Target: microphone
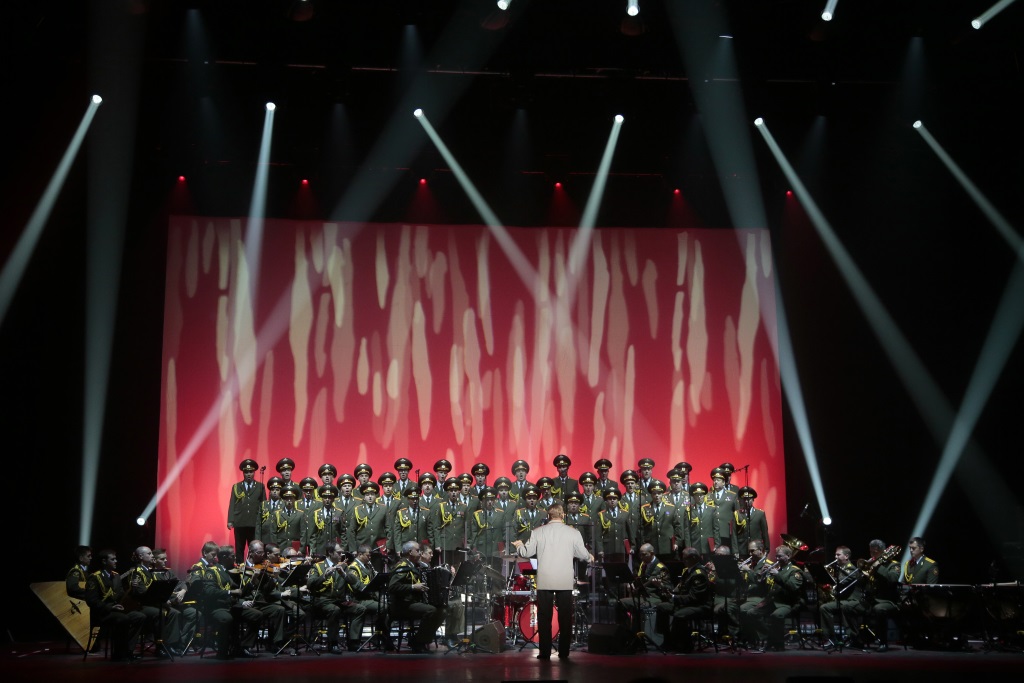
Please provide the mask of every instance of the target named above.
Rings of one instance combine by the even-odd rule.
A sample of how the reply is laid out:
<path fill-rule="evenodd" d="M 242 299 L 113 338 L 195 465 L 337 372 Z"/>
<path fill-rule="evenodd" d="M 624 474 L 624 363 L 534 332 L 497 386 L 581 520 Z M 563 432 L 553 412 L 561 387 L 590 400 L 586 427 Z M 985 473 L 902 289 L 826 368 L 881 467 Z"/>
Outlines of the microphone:
<path fill-rule="evenodd" d="M 260 471 L 261 473 L 265 472 L 266 468 L 266 465 L 260 467 Z"/>
<path fill-rule="evenodd" d="M 804 506 L 800 514 L 799 515 L 800 518 L 804 518 L 807 517 L 808 513 L 809 506 L 809 502 L 804 505 Z"/>

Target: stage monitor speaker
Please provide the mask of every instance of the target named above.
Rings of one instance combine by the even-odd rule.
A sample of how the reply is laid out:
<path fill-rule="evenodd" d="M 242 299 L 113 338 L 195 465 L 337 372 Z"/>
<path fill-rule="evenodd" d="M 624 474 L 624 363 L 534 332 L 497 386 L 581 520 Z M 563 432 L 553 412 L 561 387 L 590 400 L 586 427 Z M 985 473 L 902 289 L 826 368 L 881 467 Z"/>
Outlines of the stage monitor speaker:
<path fill-rule="evenodd" d="M 632 653 L 634 635 L 626 625 L 616 624 L 593 624 L 590 629 L 588 640 L 588 652 L 592 654 L 626 655 Z"/>
<path fill-rule="evenodd" d="M 497 653 L 502 652 L 505 648 L 505 630 L 502 622 L 494 620 L 486 624 L 473 633 L 472 638 L 473 644 L 479 649 L 492 653 Z"/>

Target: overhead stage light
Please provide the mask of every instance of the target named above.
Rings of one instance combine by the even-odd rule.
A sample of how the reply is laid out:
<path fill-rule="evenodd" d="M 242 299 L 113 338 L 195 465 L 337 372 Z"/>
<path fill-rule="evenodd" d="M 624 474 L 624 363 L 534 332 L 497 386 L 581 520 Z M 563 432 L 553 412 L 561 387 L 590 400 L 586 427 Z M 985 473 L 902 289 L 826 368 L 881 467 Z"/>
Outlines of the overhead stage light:
<path fill-rule="evenodd" d="M 975 30 L 979 29 L 995 16 L 997 14 L 1014 2 L 1016 0 L 999 0 L 999 1 L 979 16 L 971 21 L 971 25 Z"/>
<path fill-rule="evenodd" d="M 620 114 L 615 116 L 614 121 L 617 123 L 621 123 L 624 121 L 624 117 Z"/>
<path fill-rule="evenodd" d="M 835 11 L 838 0 L 827 0 L 826 6 L 822 12 L 821 17 L 824 21 L 828 22 L 832 20 L 834 16 Z"/>
<path fill-rule="evenodd" d="M 276 104 L 272 102 L 268 102 L 266 105 L 266 110 L 269 111 L 275 111 L 276 107 Z"/>
<path fill-rule="evenodd" d="M 102 97 L 98 95 L 93 95 L 92 98 L 92 102 L 97 105 L 102 103 Z"/>
<path fill-rule="evenodd" d="M 913 128 L 917 129 L 921 128 L 922 124 L 922 120 L 917 120 L 912 124 Z"/>
<path fill-rule="evenodd" d="M 829 516 L 824 516 L 822 520 L 822 524 L 827 527 L 827 526 L 831 526 L 833 519 Z"/>
<path fill-rule="evenodd" d="M 417 118 L 421 118 L 423 115 L 423 110 L 420 108 L 418 108 L 414 110 L 413 115 Z"/>
<path fill-rule="evenodd" d="M 639 13 L 639 9 L 638 0 L 628 0 L 627 7 L 627 15 L 636 17 Z"/>
<path fill-rule="evenodd" d="M 754 120 L 754 125 L 757 126 L 762 126 L 764 122 L 763 118 L 759 117 Z"/>
<path fill-rule="evenodd" d="M 498 0 L 497 7 L 502 10 L 507 10 L 512 1 L 513 0 Z"/>
<path fill-rule="evenodd" d="M 136 524 L 139 526 L 145 526 L 146 522 L 146 518 L 141 516 L 136 519 Z"/>

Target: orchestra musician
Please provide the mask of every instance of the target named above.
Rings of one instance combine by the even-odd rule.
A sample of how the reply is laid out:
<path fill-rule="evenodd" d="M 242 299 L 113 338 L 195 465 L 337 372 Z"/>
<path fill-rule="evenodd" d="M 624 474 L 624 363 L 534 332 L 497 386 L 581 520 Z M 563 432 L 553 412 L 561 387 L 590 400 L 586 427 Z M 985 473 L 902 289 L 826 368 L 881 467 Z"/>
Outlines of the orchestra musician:
<path fill-rule="evenodd" d="M 239 586 L 243 603 L 251 603 L 251 607 L 262 614 L 261 624 L 266 627 L 272 649 L 276 652 L 281 650 L 285 645 L 284 626 L 287 611 L 282 601 L 282 594 L 278 586 L 277 574 L 280 566 L 271 563 L 266 554 L 265 544 L 261 541 L 256 540 L 249 543 L 249 553 L 241 573 Z"/>
<path fill-rule="evenodd" d="M 401 559 L 393 568 L 389 578 L 388 593 L 391 616 L 400 619 L 419 619 L 419 625 L 415 632 L 408 638 L 413 653 L 426 654 L 432 653 L 428 647 L 445 618 L 447 610 L 428 604 L 426 600 L 428 585 L 424 583 L 419 565 L 420 561 L 420 543 L 410 539 L 401 546 Z"/>
<path fill-rule="evenodd" d="M 866 610 L 865 621 L 878 640 L 877 652 L 888 652 L 888 618 L 897 618 L 898 612 L 900 568 L 898 562 L 889 555 L 893 554 L 881 539 L 874 539 L 869 544 L 870 560 L 858 562 L 858 566 L 867 578 L 867 584 L 865 588 L 865 602 Z M 851 645 L 862 646 L 865 644 L 855 641 Z"/>
<path fill-rule="evenodd" d="M 351 632 L 361 636 L 362 626 L 367 620 L 374 625 L 376 634 L 380 634 L 382 641 L 379 646 L 386 651 L 394 650 L 388 627 L 387 611 L 378 592 L 367 588 L 378 573 L 370 561 L 372 549 L 368 544 L 360 544 L 352 561 L 348 565 L 345 578 L 356 604 L 364 609 L 364 615 L 352 620 Z M 355 644 L 355 650 L 359 649 L 359 640 L 349 637 L 350 650 Z"/>
<path fill-rule="evenodd" d="M 835 549 L 835 561 L 826 566 L 826 569 L 835 582 L 822 597 L 819 601 L 819 611 L 824 637 L 834 644 L 837 640 L 836 625 L 840 612 L 842 615 L 842 622 L 847 634 L 856 634 L 864 608 L 863 604 L 865 579 L 853 576 L 860 573 L 851 560 L 851 549 L 845 546 L 840 546 Z"/>
<path fill-rule="evenodd" d="M 153 552 L 149 547 L 140 546 L 132 553 L 136 563 L 121 579 L 122 587 L 131 597 L 137 611 L 142 613 L 145 618 L 144 629 L 153 634 L 157 641 L 157 657 L 182 656 L 182 633 L 180 612 L 170 609 L 167 603 L 159 605 L 151 604 L 146 599 L 146 595 L 157 578 L 152 569 L 154 562 Z"/>
<path fill-rule="evenodd" d="M 312 613 L 315 618 L 327 620 L 328 653 L 339 655 L 344 651 L 339 643 L 340 637 L 340 623 L 342 618 L 349 619 L 348 638 L 348 646 L 350 650 L 357 650 L 360 644 L 359 637 L 366 611 L 366 606 L 352 600 L 347 579 L 348 567 L 343 561 L 345 556 L 341 543 L 336 541 L 328 547 L 325 559 L 313 565 L 307 577 L 307 587 L 313 598 Z"/>
<path fill-rule="evenodd" d="M 447 604 L 445 623 L 445 644 L 450 650 L 458 647 L 458 635 L 465 631 L 465 605 L 457 598 L 449 596 Z M 431 571 L 447 571 L 454 579 L 454 573 L 449 567 L 441 566 L 434 566 L 434 549 L 428 545 L 421 546 L 420 568 L 424 575 Z"/>
<path fill-rule="evenodd" d="M 113 661 L 132 661 L 138 658 L 133 652 L 139 635 L 147 617 L 141 612 L 127 611 L 122 603 L 124 592 L 120 578 L 116 570 L 117 562 L 116 553 L 108 548 L 98 552 L 99 570 L 88 576 L 85 589 L 85 600 L 89 607 L 92 625 L 98 625 L 110 632 Z"/>
<path fill-rule="evenodd" d="M 923 584 L 930 585 L 938 583 L 939 574 L 937 562 L 925 555 L 925 540 L 920 537 L 912 537 L 907 545 L 911 556 L 904 565 L 901 581 L 905 584 Z"/>
<path fill-rule="evenodd" d="M 654 546 L 646 542 L 638 548 L 639 565 L 635 573 L 633 586 L 627 588 L 627 592 L 633 595 L 621 597 L 616 603 L 616 612 L 621 622 L 635 627 L 643 622 L 642 611 L 645 606 L 657 608 L 660 604 L 670 597 L 672 586 L 672 579 L 665 564 L 658 560 Z M 665 611 L 663 624 L 667 626 L 669 611 Z M 666 627 L 661 631 L 668 631 Z"/>
<path fill-rule="evenodd" d="M 714 598 L 713 612 L 719 636 L 727 634 L 735 640 L 739 635 L 739 626 L 740 606 L 745 596 L 745 583 L 740 580 L 720 577 L 717 572 L 715 562 L 736 562 L 729 546 L 720 545 L 716 547 L 713 556 L 713 561 L 706 564 L 705 568 L 708 572 Z"/>
<path fill-rule="evenodd" d="M 801 569 L 792 563 L 793 549 L 786 545 L 780 545 L 775 550 L 775 564 L 765 566 L 765 579 L 768 585 L 767 594 L 764 599 L 750 609 L 741 610 L 741 632 L 749 642 L 766 641 L 765 651 L 782 651 L 784 647 L 784 626 L 785 618 L 802 607 L 804 600 L 804 586 L 805 578 Z"/>
<path fill-rule="evenodd" d="M 85 588 L 89 573 L 89 567 L 92 561 L 93 554 L 91 547 L 84 545 L 79 545 L 75 551 L 76 563 L 68 572 L 65 580 L 67 596 L 83 600 L 85 599 Z"/>
<path fill-rule="evenodd" d="M 713 596 L 707 571 L 701 563 L 700 555 L 695 548 L 687 547 L 682 550 L 681 555 L 685 568 L 679 582 L 672 590 L 670 599 L 658 604 L 659 619 L 663 620 L 668 614 L 672 617 L 670 635 L 665 642 L 665 649 L 684 653 L 693 652 L 692 632 L 692 622 L 711 615 L 713 607 Z"/>

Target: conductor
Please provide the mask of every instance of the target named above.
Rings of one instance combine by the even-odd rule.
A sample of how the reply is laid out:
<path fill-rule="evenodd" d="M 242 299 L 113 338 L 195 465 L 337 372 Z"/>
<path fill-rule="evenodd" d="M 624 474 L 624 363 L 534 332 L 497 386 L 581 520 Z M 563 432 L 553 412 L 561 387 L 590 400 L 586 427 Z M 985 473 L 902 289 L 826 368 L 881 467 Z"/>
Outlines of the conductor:
<path fill-rule="evenodd" d="M 552 629 L 553 605 L 557 603 L 559 632 L 558 653 L 560 660 L 568 660 L 572 636 L 572 592 L 575 582 L 574 559 L 594 561 L 594 557 L 588 552 L 579 530 L 564 524 L 564 509 L 562 503 L 556 501 L 547 508 L 548 521 L 543 525 L 533 530 L 529 539 L 525 542 L 517 540 L 512 543 L 520 557 L 537 557 L 537 614 L 539 625 L 539 653 L 536 659 L 549 660 L 552 646 Z"/>

